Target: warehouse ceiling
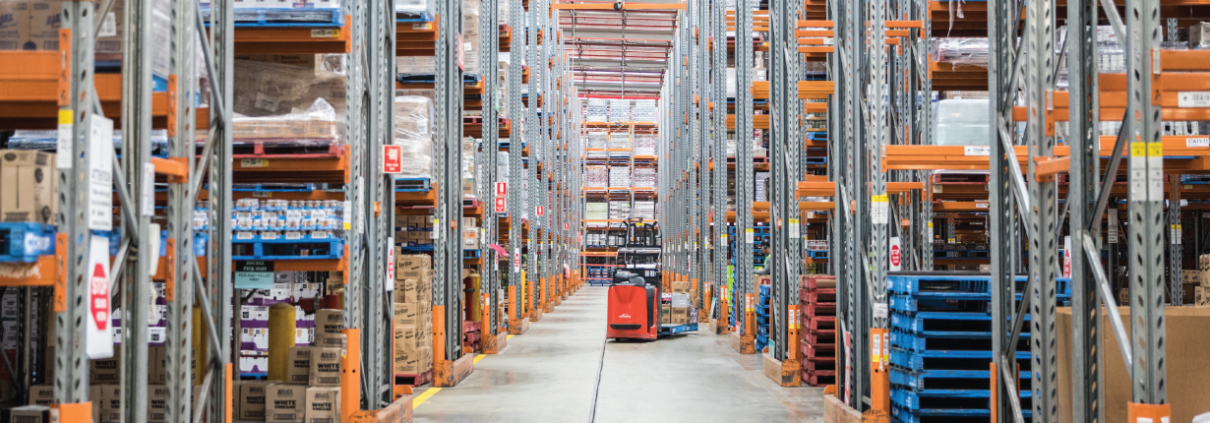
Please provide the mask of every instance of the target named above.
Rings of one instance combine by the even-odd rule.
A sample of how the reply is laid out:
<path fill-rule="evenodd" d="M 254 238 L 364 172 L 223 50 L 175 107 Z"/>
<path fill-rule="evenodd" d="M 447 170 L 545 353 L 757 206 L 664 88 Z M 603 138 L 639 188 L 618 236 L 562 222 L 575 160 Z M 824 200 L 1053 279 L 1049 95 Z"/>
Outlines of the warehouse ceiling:
<path fill-rule="evenodd" d="M 677 12 L 673 10 L 664 11 L 592 10 L 559 10 L 559 20 L 566 44 L 566 50 L 571 61 L 574 80 L 582 96 L 616 96 L 653 98 L 658 96 L 666 70 L 676 28 Z M 610 1 L 574 1 L 566 3 L 585 3 L 614 4 Z M 653 3 L 679 3 L 675 0 L 657 0 Z"/>

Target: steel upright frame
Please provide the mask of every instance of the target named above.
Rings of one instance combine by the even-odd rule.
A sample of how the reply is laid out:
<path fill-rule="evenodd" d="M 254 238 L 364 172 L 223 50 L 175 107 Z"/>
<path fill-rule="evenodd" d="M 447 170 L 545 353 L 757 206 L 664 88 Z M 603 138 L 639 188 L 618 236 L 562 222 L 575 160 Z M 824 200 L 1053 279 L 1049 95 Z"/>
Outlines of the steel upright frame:
<path fill-rule="evenodd" d="M 482 110 L 483 126 L 480 160 L 475 161 L 479 172 L 477 181 L 479 195 L 483 196 L 485 207 L 479 246 L 483 260 L 481 268 L 480 297 L 488 309 L 487 320 L 481 322 L 480 330 L 484 352 L 498 352 L 496 341 L 502 317 L 499 313 L 500 285 L 498 254 L 489 245 L 498 241 L 498 218 L 494 210 L 496 196 L 495 184 L 498 179 L 497 171 L 499 144 L 499 113 L 497 105 L 499 78 L 498 70 L 499 32 L 498 8 L 491 2 L 484 2 L 480 7 L 479 41 L 480 45 L 480 67 L 484 83 Z"/>
<path fill-rule="evenodd" d="M 433 304 L 435 340 L 441 343 L 434 345 L 434 380 L 436 384 L 451 386 L 458 382 L 452 364 L 463 356 L 462 269 L 462 229 L 463 205 L 462 182 L 462 151 L 463 67 L 460 59 L 462 25 L 463 21 L 461 0 L 437 0 L 436 6 L 442 23 L 439 27 L 436 54 L 437 71 L 435 81 L 438 109 L 436 118 L 435 157 L 435 174 L 441 175 L 434 229 L 436 245 L 434 259 L 434 295 Z"/>
<path fill-rule="evenodd" d="M 710 101 L 713 106 L 710 122 L 711 148 L 710 157 L 713 165 L 711 169 L 711 205 L 713 213 L 713 265 L 711 281 L 718 300 L 720 309 L 718 326 L 726 330 L 729 326 L 725 312 L 728 307 L 728 295 L 735 295 L 726 291 L 728 252 L 729 246 L 727 220 L 727 179 L 728 179 L 726 142 L 728 138 L 726 123 L 728 103 L 726 88 L 727 70 L 726 2 L 722 0 L 710 0 L 710 36 L 713 42 L 710 53 L 711 61 L 711 92 Z"/>
<path fill-rule="evenodd" d="M 510 292 L 509 328 L 510 334 L 521 334 L 522 320 L 528 318 L 528 313 L 523 313 L 527 303 L 521 268 L 522 245 L 524 244 L 523 223 L 526 207 L 522 200 L 523 178 L 523 157 L 525 140 L 531 139 L 528 133 L 522 136 L 524 130 L 528 130 L 526 107 L 522 103 L 521 91 L 524 57 L 526 53 L 525 37 L 528 32 L 527 18 L 521 0 L 509 0 L 509 23 L 514 27 L 514 34 L 511 40 L 507 90 L 508 113 L 514 127 L 509 141 L 509 174 L 507 200 L 509 227 L 508 245 L 512 261 L 509 267 L 509 285 L 514 290 Z"/>
<path fill-rule="evenodd" d="M 736 330 L 741 341 L 737 344 L 733 343 L 733 347 L 742 353 L 754 353 L 755 322 L 748 323 L 748 310 L 754 310 L 757 290 L 753 283 L 753 245 L 754 241 L 752 208 L 754 200 L 753 151 L 753 101 L 751 89 L 753 56 L 752 29 L 752 6 L 749 0 L 736 0 L 735 58 L 736 80 L 735 132 L 736 148 L 736 180 L 735 184 L 736 236 L 744 238 L 736 240 L 735 290 L 734 297 Z"/>
<path fill-rule="evenodd" d="M 771 325 L 770 336 L 775 346 L 771 354 L 778 361 L 797 359 L 798 341 L 791 337 L 796 325 L 799 296 L 799 276 L 803 261 L 800 246 L 797 184 L 801 176 L 799 159 L 802 139 L 799 135 L 800 124 L 798 89 L 798 38 L 795 34 L 797 20 L 785 18 L 798 16 L 798 3 L 774 0 L 771 4 L 769 27 L 771 38 L 770 48 L 771 62 L 770 94 L 771 98 L 771 127 L 769 155 L 771 161 L 770 220 L 773 264 L 766 262 L 766 267 L 771 266 Z"/>

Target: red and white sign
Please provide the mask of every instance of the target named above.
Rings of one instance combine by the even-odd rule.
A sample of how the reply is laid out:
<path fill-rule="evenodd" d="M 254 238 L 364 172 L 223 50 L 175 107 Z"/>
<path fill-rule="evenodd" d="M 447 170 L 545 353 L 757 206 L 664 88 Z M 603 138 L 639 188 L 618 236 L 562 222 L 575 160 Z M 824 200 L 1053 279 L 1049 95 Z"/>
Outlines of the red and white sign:
<path fill-rule="evenodd" d="M 520 248 L 514 250 L 513 261 L 514 269 L 518 271 L 520 270 L 521 258 Z"/>
<path fill-rule="evenodd" d="M 890 271 L 901 271 L 901 261 L 902 253 L 900 245 L 900 237 L 890 237 L 890 246 L 889 257 Z"/>
<path fill-rule="evenodd" d="M 578 232 L 577 235 L 577 243 L 582 245 L 583 241 L 582 233 Z"/>
<path fill-rule="evenodd" d="M 495 198 L 494 211 L 498 213 L 503 213 L 507 212 L 507 207 L 506 198 L 498 196 Z"/>
<path fill-rule="evenodd" d="M 569 230 L 569 223 L 565 222 L 563 225 L 563 229 L 565 230 Z"/>
<path fill-rule="evenodd" d="M 108 252 L 108 238 L 101 236 L 92 235 L 89 242 L 88 285 L 87 321 L 85 323 L 85 336 L 86 356 L 93 359 L 109 358 L 113 357 L 113 340 L 111 320 L 111 306 L 109 284 L 110 266 Z"/>
<path fill-rule="evenodd" d="M 496 196 L 506 196 L 508 191 L 507 186 L 507 182 L 496 182 Z"/>
<path fill-rule="evenodd" d="M 1070 236 L 1065 236 L 1064 239 L 1063 264 L 1063 278 L 1071 278 L 1071 240 Z"/>
<path fill-rule="evenodd" d="M 544 215 L 544 208 L 541 206 L 537 206 L 536 209 L 536 216 L 540 217 Z"/>
<path fill-rule="evenodd" d="M 396 145 L 384 145 L 382 158 L 383 162 L 383 173 L 391 174 L 400 173 L 402 170 L 402 146 Z"/>
<path fill-rule="evenodd" d="M 387 242 L 386 279 L 384 285 L 384 290 L 387 292 L 393 292 L 395 283 L 395 260 L 394 237 L 388 237 Z"/>

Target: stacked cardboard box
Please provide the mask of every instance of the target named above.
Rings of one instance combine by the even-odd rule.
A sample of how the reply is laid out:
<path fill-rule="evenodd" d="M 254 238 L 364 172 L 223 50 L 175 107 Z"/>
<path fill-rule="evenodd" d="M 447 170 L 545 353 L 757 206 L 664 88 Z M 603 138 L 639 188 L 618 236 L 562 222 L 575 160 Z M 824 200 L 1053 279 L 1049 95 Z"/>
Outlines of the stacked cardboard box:
<path fill-rule="evenodd" d="M 287 381 L 237 381 L 234 389 L 238 397 L 232 410 L 236 420 L 275 423 L 322 423 L 339 421 L 339 400 L 342 359 L 346 350 L 341 347 L 294 346 L 289 348 L 289 361 Z"/>
<path fill-rule="evenodd" d="M 57 211 L 58 187 L 58 172 L 54 165 L 56 154 L 29 150 L 0 150 L 0 186 L 4 186 L 5 190 L 0 190 L 0 220 L 7 222 L 29 222 L 45 224 L 54 224 Z"/>
<path fill-rule="evenodd" d="M 432 366 L 432 265 L 430 255 L 402 255 L 397 253 L 395 297 L 394 336 L 395 349 L 393 370 L 395 374 L 418 375 L 429 371 Z"/>
<path fill-rule="evenodd" d="M 674 325 L 682 325 L 690 323 L 690 315 L 691 303 L 689 298 L 690 284 L 688 281 L 677 281 L 670 284 L 671 297 L 670 300 L 670 318 L 668 323 Z"/>
<path fill-rule="evenodd" d="M 400 246 L 407 246 L 412 247 L 428 245 L 433 245 L 432 232 L 432 215 L 407 215 L 397 214 L 395 217 L 395 243 Z"/>
<path fill-rule="evenodd" d="M 1192 287 L 1194 291 L 1194 304 L 1198 306 L 1210 306 L 1210 254 L 1199 256 L 1197 277 L 1190 282 L 1196 282 L 1196 285 Z"/>

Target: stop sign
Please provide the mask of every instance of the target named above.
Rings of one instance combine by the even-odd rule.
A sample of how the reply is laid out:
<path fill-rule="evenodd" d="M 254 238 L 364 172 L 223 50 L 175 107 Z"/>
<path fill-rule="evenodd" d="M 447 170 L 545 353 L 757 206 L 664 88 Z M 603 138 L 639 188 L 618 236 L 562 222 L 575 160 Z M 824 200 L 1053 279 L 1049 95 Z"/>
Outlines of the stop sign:
<path fill-rule="evenodd" d="M 892 271 L 897 271 L 901 269 L 901 250 L 899 244 L 895 244 L 891 246 L 890 253 L 890 262 Z"/>
<path fill-rule="evenodd" d="M 102 331 L 106 330 L 110 320 L 109 309 L 109 299 L 108 278 L 105 270 L 102 264 L 97 263 L 94 268 L 94 273 L 90 279 L 90 289 L 89 310 L 92 315 L 97 329 Z"/>

